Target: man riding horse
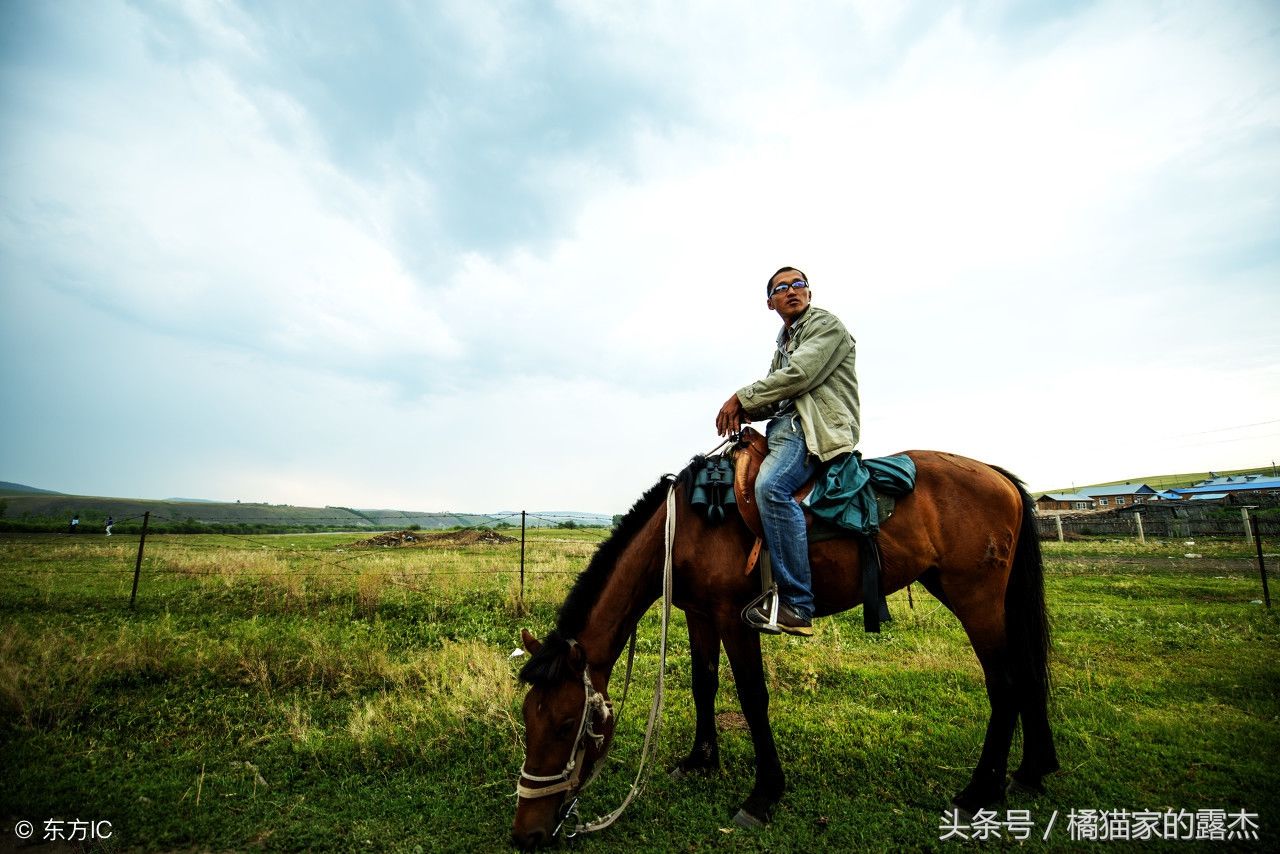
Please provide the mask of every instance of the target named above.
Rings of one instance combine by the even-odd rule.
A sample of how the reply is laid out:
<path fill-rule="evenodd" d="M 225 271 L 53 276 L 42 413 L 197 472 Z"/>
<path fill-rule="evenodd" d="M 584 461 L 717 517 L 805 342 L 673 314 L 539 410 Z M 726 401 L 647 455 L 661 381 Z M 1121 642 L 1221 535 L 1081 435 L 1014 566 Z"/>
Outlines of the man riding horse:
<path fill-rule="evenodd" d="M 754 606 L 744 616 L 749 626 L 764 631 L 811 637 L 814 608 L 807 530 L 803 510 L 794 499 L 795 492 L 817 472 L 818 465 L 853 451 L 858 441 L 860 405 L 855 367 L 855 341 L 836 316 L 811 304 L 812 292 L 804 272 L 785 266 L 771 276 L 767 286 L 767 308 L 777 312 L 784 324 L 778 335 L 768 376 L 735 392 L 717 413 L 716 428 L 720 435 L 738 431 L 745 422 L 771 417 L 767 430 L 768 453 L 760 469 L 754 489 L 780 599 L 775 625 L 770 622 L 767 605 Z"/>
<path fill-rule="evenodd" d="M 522 849 L 550 843 L 564 826 L 574 833 L 603 829 L 622 811 L 579 825 L 576 810 L 581 790 L 607 758 L 618 721 L 610 700 L 610 677 L 647 609 L 661 596 L 665 615 L 671 606 L 684 610 L 689 636 L 691 691 L 696 713 L 692 748 L 676 767 L 681 775 L 720 768 L 716 707 L 722 648 L 731 665 L 737 696 L 751 736 L 756 781 L 732 821 L 743 829 L 769 823 L 788 786 L 770 720 L 768 682 L 757 631 L 811 635 L 813 616 L 841 613 L 918 582 L 957 617 L 982 669 L 990 712 L 979 757 L 969 779 L 951 802 L 971 815 L 1004 801 L 1013 734 L 1022 725 L 1022 760 L 1012 776 L 1026 791 L 1041 792 L 1043 779 L 1059 767 L 1048 715 L 1051 641 L 1034 501 L 1020 481 L 1004 469 L 952 453 L 928 450 L 903 452 L 916 477 L 891 516 L 877 517 L 881 583 L 869 589 L 861 541 L 845 535 L 814 541 L 811 556 L 801 508 L 791 497 L 818 465 L 852 453 L 859 436 L 853 339 L 834 316 L 812 306 L 803 272 L 787 266 L 769 278 L 767 305 L 785 321 L 768 376 L 731 396 L 716 418 L 720 434 L 735 431 L 748 419 L 773 416 L 756 492 L 776 575 L 782 583 L 777 625 L 758 606 L 759 581 L 743 569 L 755 561 L 758 534 L 742 513 L 713 519 L 695 507 L 696 481 L 708 459 L 696 456 L 678 475 L 661 479 L 635 503 L 579 575 L 544 640 L 522 633 L 529 656 L 519 676 L 530 687 L 523 703 L 525 749 L 511 838 Z M 663 684 L 660 675 L 638 775 L 623 806 L 640 790 L 649 740 L 660 717 Z M 855 785 L 870 782 L 854 761 L 828 769 L 833 779 Z"/>

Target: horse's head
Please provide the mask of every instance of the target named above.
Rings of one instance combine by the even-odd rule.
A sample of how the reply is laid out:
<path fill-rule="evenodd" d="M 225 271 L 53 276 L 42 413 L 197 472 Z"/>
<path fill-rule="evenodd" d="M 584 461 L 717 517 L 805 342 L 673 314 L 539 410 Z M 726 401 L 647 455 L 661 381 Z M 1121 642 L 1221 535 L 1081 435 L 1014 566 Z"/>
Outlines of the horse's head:
<path fill-rule="evenodd" d="M 562 638 L 553 632 L 544 643 L 522 629 L 522 642 L 532 657 L 521 670 L 520 678 L 531 686 L 522 705 L 525 728 L 525 758 L 517 791 L 519 796 L 512 831 L 513 844 L 528 850 L 551 841 L 571 814 L 579 794 L 609 749 L 616 723 L 606 693 L 593 682 L 584 651 L 575 641 Z"/>

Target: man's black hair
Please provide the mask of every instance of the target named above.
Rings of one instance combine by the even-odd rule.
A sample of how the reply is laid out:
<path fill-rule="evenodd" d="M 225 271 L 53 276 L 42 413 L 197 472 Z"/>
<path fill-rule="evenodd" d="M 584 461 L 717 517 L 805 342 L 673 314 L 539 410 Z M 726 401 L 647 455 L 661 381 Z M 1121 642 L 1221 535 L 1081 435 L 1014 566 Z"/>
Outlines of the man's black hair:
<path fill-rule="evenodd" d="M 797 273 L 808 283 L 808 276 L 802 271 L 797 268 L 789 266 L 784 266 L 770 276 L 766 285 L 766 292 L 767 296 L 771 296 L 773 280 L 780 274 L 786 272 L 793 272 Z"/>

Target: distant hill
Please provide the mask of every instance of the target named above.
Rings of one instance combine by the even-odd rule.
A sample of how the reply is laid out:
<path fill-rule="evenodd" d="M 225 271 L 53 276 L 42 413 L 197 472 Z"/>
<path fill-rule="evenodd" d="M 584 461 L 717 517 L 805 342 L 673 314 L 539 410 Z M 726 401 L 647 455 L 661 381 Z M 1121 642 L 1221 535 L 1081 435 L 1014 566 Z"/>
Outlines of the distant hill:
<path fill-rule="evenodd" d="M 4 497 L 0 515 L 4 519 L 46 519 L 65 520 L 78 513 L 84 525 L 92 525 L 112 515 L 118 523 L 139 518 L 148 512 L 153 523 L 265 526 L 275 528 L 313 527 L 358 530 L 389 530 L 407 528 L 413 525 L 428 529 L 496 524 L 493 518 L 479 514 L 433 513 L 391 510 L 359 510 L 341 507 L 304 507 L 258 503 L 234 503 L 203 501 L 187 502 L 53 494 L 13 494 Z"/>
<path fill-rule="evenodd" d="M 223 502 L 198 499 L 177 499 L 155 500 L 71 495 L 14 484 L 0 482 L 0 520 L 19 520 L 22 526 L 42 519 L 61 524 L 77 514 L 85 526 L 93 526 L 112 516 L 118 524 L 139 520 L 148 512 L 152 524 L 181 526 L 206 525 L 281 528 L 334 528 L 356 530 L 440 529 L 454 527 L 490 527 L 505 523 L 519 527 L 520 511 L 489 514 L 413 511 L 389 509 L 362 509 L 334 506 L 320 508 L 260 503 Z M 527 527 L 550 527 L 570 521 L 579 526 L 611 526 L 613 517 L 602 514 L 563 511 L 531 512 L 527 514 Z"/>
<path fill-rule="evenodd" d="M 23 495 L 30 494 L 61 495 L 62 493 L 33 487 L 22 484 L 0 481 L 0 495 Z"/>

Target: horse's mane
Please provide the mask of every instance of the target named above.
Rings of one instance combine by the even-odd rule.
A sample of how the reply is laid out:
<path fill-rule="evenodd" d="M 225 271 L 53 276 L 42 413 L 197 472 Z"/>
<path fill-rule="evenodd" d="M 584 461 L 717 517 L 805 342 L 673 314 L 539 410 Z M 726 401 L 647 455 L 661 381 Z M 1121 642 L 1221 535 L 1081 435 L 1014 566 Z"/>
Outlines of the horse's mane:
<path fill-rule="evenodd" d="M 622 553 L 649 521 L 665 499 L 671 484 L 671 475 L 660 480 L 641 496 L 623 517 L 610 537 L 600 544 L 587 566 L 578 576 L 558 613 L 556 628 L 547 635 L 538 651 L 532 654 L 519 673 L 520 680 L 530 685 L 553 685 L 572 677 L 568 663 L 569 642 L 584 628 L 587 616 L 613 572 Z M 687 496 L 693 475 L 704 462 L 704 457 L 697 455 L 675 479 Z"/>

